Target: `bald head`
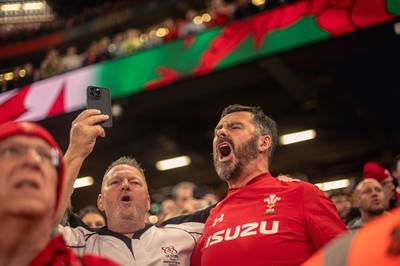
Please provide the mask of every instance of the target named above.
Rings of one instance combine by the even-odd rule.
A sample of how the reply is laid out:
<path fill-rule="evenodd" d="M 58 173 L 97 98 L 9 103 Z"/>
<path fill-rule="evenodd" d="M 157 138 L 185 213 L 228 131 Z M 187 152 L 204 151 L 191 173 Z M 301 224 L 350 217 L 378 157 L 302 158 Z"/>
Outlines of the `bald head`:
<path fill-rule="evenodd" d="M 371 219 L 377 216 L 382 214 L 385 210 L 384 199 L 384 194 L 382 186 L 380 182 L 375 179 L 371 178 L 366 178 L 361 181 L 355 188 L 355 204 L 359 209 L 364 222 L 368 222 Z"/>
<path fill-rule="evenodd" d="M 359 182 L 355 189 L 355 193 L 359 193 L 368 185 L 366 184 L 371 184 L 371 185 L 379 187 L 382 189 L 382 186 L 380 182 L 375 179 L 371 178 L 366 178 Z"/>

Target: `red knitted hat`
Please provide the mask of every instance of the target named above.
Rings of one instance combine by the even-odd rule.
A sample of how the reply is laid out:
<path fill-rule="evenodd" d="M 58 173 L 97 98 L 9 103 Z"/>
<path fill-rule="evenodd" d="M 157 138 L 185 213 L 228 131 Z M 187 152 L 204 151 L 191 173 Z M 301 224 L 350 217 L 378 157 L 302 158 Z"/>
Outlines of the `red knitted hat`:
<path fill-rule="evenodd" d="M 363 179 L 370 178 L 376 179 L 377 181 L 381 182 L 388 177 L 392 176 L 388 170 L 373 162 L 368 162 L 364 165 L 363 172 Z"/>
<path fill-rule="evenodd" d="M 34 123 L 28 122 L 22 122 L 10 121 L 0 125 L 0 141 L 4 140 L 5 138 L 17 135 L 24 135 L 37 137 L 42 139 L 50 145 L 54 149 L 56 153 L 57 161 L 53 162 L 57 167 L 58 173 L 57 195 L 55 209 L 57 209 L 59 202 L 61 194 L 64 177 L 64 166 L 62 158 L 62 154 L 61 150 L 56 142 L 48 131 L 39 125 Z"/>

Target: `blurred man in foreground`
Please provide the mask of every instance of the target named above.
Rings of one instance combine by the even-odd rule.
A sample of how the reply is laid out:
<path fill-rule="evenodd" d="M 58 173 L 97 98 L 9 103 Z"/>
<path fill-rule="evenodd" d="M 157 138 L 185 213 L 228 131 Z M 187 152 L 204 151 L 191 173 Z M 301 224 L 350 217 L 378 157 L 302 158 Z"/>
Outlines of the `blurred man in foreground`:
<path fill-rule="evenodd" d="M 109 260 L 89 255 L 78 258 L 65 244 L 62 236 L 56 233 L 55 226 L 57 218 L 62 216 L 63 211 L 55 212 L 59 209 L 59 203 L 64 182 L 64 166 L 61 155 L 61 151 L 52 137 L 45 129 L 34 123 L 22 122 L 8 122 L 0 125 L 0 245 L 0 265 L 14 266 L 29 265 L 117 265 Z"/>

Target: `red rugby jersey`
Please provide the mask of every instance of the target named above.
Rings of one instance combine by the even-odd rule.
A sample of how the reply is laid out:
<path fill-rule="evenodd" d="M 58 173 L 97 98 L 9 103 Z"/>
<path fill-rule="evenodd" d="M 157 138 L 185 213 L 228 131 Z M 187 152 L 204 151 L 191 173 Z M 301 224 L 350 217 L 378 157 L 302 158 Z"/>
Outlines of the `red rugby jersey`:
<path fill-rule="evenodd" d="M 338 235 L 347 232 L 345 225 L 340 219 L 334 205 L 315 185 L 305 182 L 282 182 L 268 174 L 263 174 L 250 181 L 246 186 L 236 189 L 230 189 L 227 196 L 211 211 L 206 223 L 203 235 L 196 248 L 192 258 L 193 265 L 292 265 L 299 265 L 316 251 Z"/>

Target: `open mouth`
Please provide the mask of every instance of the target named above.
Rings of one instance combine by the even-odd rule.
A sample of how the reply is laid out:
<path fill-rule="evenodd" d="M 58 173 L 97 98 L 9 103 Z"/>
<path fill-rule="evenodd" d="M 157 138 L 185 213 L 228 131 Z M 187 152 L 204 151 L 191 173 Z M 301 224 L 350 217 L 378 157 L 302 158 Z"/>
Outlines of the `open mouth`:
<path fill-rule="evenodd" d="M 227 143 L 225 142 L 219 145 L 218 146 L 219 160 L 222 161 L 227 160 L 229 156 L 231 153 L 232 149 L 231 146 Z"/>
<path fill-rule="evenodd" d="M 129 195 L 123 195 L 120 200 L 124 202 L 131 202 L 133 200 L 131 196 Z"/>

